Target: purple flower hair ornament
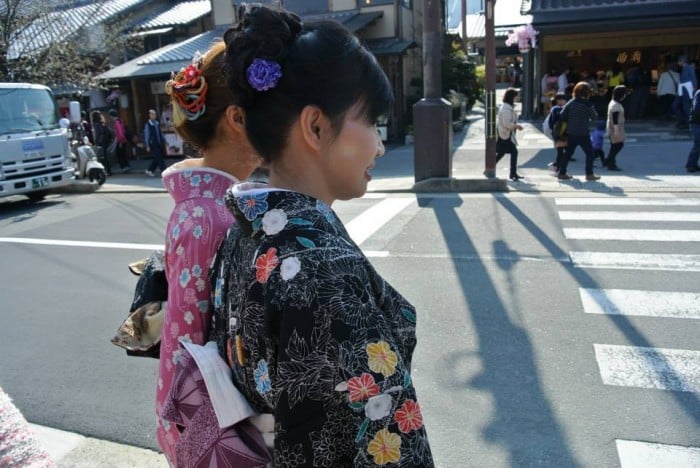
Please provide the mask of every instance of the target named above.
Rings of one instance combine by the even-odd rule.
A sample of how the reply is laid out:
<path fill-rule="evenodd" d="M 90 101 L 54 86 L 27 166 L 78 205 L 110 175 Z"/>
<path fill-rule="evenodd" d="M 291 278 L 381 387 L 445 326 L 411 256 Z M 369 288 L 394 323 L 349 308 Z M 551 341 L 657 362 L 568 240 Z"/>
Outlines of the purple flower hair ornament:
<path fill-rule="evenodd" d="M 265 91 L 273 88 L 278 84 L 279 80 L 282 76 L 281 67 L 277 62 L 264 59 L 256 58 L 247 69 L 247 79 L 250 85 L 255 89 L 259 91 Z"/>

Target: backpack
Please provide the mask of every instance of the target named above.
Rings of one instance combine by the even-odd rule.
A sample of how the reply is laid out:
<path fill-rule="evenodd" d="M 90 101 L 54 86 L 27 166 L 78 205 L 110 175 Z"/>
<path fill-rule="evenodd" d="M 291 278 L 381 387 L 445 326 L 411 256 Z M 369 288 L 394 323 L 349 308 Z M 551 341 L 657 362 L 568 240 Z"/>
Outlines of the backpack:
<path fill-rule="evenodd" d="M 553 140 L 555 139 L 554 137 L 557 133 L 554 132 L 554 128 L 557 122 L 561 120 L 560 118 L 561 112 L 561 107 L 555 105 L 544 120 L 542 125 L 543 129 L 543 133 L 549 138 Z"/>
<path fill-rule="evenodd" d="M 560 108 L 556 110 L 556 115 L 553 117 L 554 121 L 552 128 L 552 133 L 554 141 L 559 141 L 566 140 L 566 130 L 567 124 L 565 120 L 562 115 L 564 111 Z M 551 113 L 555 113 L 555 108 L 553 108 Z"/>

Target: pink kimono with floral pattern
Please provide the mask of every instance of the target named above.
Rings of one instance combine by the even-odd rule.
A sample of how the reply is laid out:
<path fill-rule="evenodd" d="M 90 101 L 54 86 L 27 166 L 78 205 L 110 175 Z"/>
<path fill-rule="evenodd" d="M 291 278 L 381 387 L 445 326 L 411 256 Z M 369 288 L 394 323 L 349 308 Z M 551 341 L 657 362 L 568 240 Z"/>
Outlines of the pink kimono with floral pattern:
<path fill-rule="evenodd" d="M 172 466 L 176 466 L 175 446 L 179 438 L 179 432 L 175 425 L 161 418 L 161 411 L 172 383 L 176 364 L 179 355 L 178 340 L 186 340 L 202 345 L 207 338 L 210 318 L 209 307 L 210 291 L 208 277 L 210 265 L 217 249 L 234 219 L 224 202 L 225 191 L 238 180 L 223 171 L 204 167 L 178 169 L 173 167 L 163 172 L 163 181 L 175 204 L 167 225 L 165 241 L 165 266 L 169 289 L 168 300 L 161 341 L 159 371 L 156 395 L 157 429 L 158 443 Z"/>

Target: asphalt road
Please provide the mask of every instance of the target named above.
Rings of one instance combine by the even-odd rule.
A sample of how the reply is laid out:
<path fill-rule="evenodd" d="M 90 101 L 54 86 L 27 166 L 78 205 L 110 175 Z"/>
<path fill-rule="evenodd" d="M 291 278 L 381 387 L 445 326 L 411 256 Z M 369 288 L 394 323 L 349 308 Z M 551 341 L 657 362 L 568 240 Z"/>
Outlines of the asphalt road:
<path fill-rule="evenodd" d="M 618 197 L 602 194 L 603 205 L 560 205 L 562 195 L 515 194 L 429 195 L 416 199 L 412 194 L 380 195 L 333 205 L 352 233 L 366 239 L 360 244 L 379 271 L 417 306 L 419 344 L 414 357 L 413 373 L 437 465 L 444 467 L 596 467 L 619 466 L 623 454 L 618 441 L 637 441 L 700 448 L 700 384 L 697 354 L 700 350 L 697 304 L 678 316 L 643 315 L 648 308 L 638 307 L 637 314 L 594 314 L 582 301 L 582 290 L 652 291 L 657 295 L 676 291 L 697 294 L 700 266 L 699 221 L 683 220 L 700 214 L 699 194 L 649 195 L 666 199 L 690 200 L 685 206 L 643 203 L 651 198 L 639 193 L 640 205 L 605 205 Z M 0 383 L 31 422 L 100 438 L 155 449 L 153 405 L 157 361 L 130 357 L 108 342 L 128 310 L 136 278 L 127 271 L 127 264 L 148 254 L 148 244 L 160 244 L 171 203 L 166 194 L 55 195 L 40 204 L 0 201 L 1 304 L 0 309 Z M 666 375 L 666 390 L 621 371 L 605 376 L 602 370 L 613 360 L 617 347 L 688 351 L 674 379 Z M 622 254 L 687 255 L 686 263 L 663 270 Z M 600 252 L 610 261 L 612 252 L 623 255 L 616 268 L 584 267 L 571 254 Z M 594 212 L 603 210 L 616 212 L 610 220 L 561 219 L 561 212 Z M 36 245 L 17 238 L 102 242 L 101 246 Z M 678 221 L 634 221 L 640 213 L 681 213 Z M 617 236 L 659 229 L 654 240 L 613 240 Z M 379 206 L 386 207 L 399 203 L 390 216 L 366 211 Z M 112 242 L 138 244 L 128 248 L 108 248 Z M 636 365 L 629 355 L 622 364 Z M 622 222 L 622 211 L 634 219 Z M 626 228 L 622 235 L 608 230 Z"/>

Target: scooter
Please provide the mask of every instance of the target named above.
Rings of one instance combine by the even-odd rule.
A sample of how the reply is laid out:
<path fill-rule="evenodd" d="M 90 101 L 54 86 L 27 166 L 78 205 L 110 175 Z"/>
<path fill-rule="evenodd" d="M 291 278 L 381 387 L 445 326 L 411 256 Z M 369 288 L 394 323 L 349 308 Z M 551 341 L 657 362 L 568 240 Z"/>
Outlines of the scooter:
<path fill-rule="evenodd" d="M 106 180 L 106 172 L 104 166 L 98 159 L 92 146 L 83 142 L 83 144 L 76 140 L 71 143 L 71 151 L 73 159 L 73 166 L 75 170 L 75 175 L 76 179 L 81 178 L 88 178 L 91 182 L 95 181 L 101 186 Z"/>

